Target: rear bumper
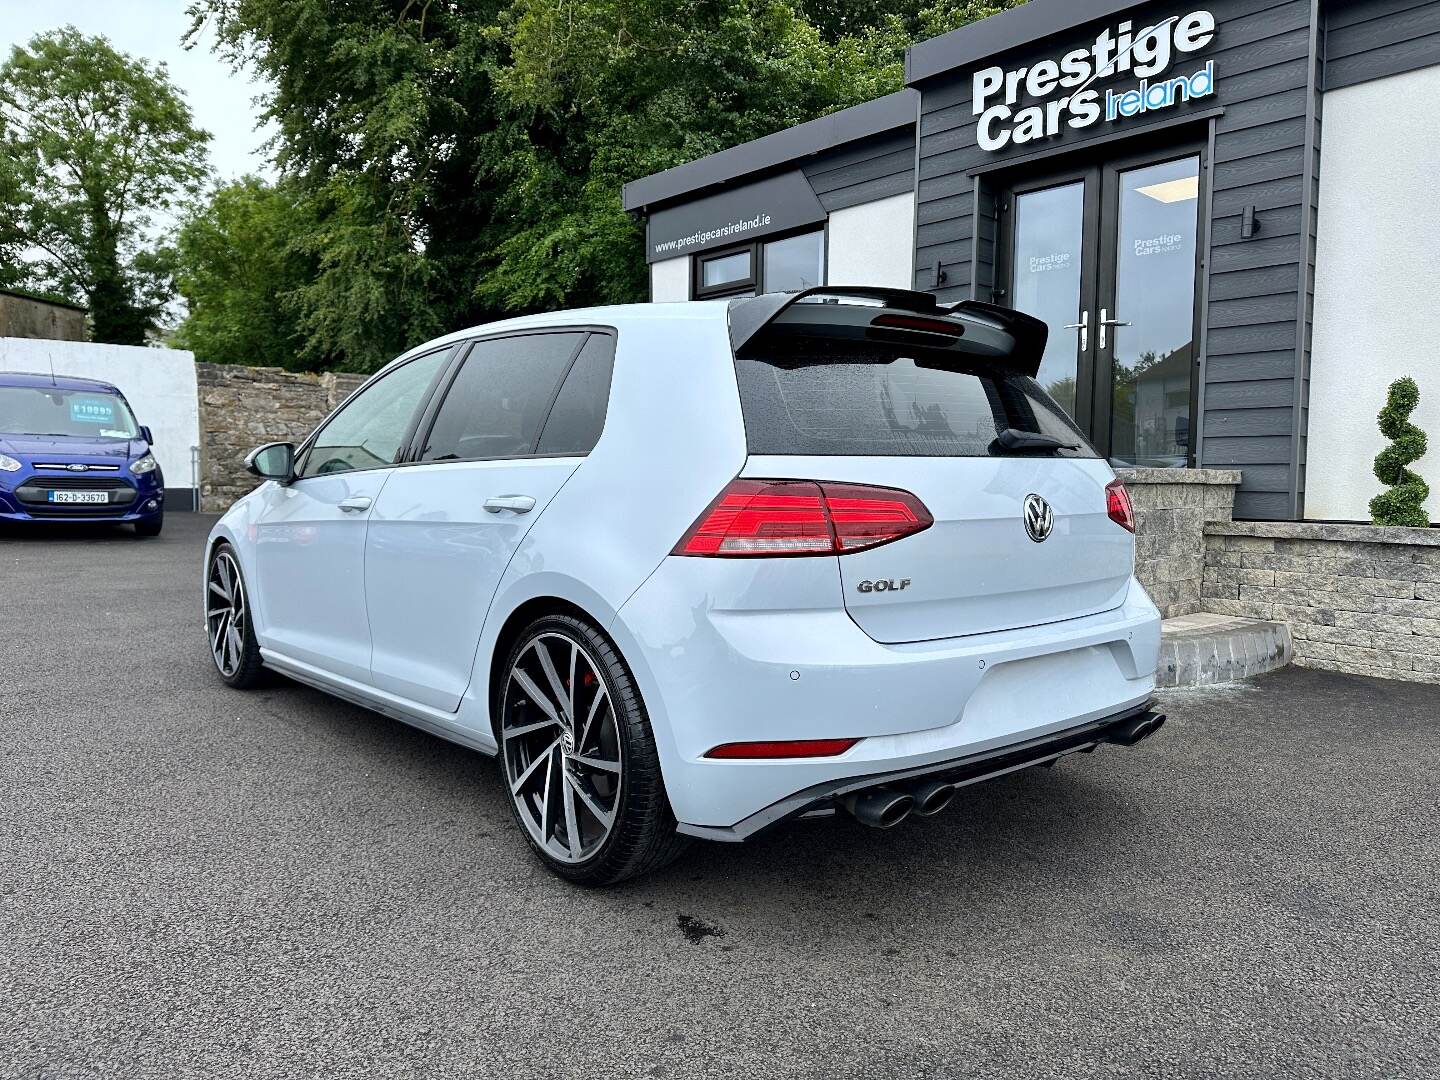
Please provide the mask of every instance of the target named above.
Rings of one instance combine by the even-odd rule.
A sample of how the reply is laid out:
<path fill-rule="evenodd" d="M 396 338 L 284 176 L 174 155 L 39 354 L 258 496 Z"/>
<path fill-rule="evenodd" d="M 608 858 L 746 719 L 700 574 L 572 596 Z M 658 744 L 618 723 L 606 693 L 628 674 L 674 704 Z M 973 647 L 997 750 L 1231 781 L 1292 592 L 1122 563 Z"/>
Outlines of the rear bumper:
<path fill-rule="evenodd" d="M 720 827 L 680 824 L 679 832 L 707 839 L 726 842 L 743 842 L 766 830 L 796 817 L 837 807 L 847 795 L 882 786 L 910 787 L 925 781 L 938 781 L 962 788 L 1030 767 L 1048 764 L 1072 753 L 1092 751 L 1104 744 L 1130 745 L 1130 733 L 1139 721 L 1147 721 L 1145 735 L 1163 725 L 1165 716 L 1154 711 L 1147 702 L 1065 731 L 929 765 L 824 782 L 782 799 L 732 826 Z"/>
<path fill-rule="evenodd" d="M 1046 625 L 896 646 L 873 641 L 841 610 L 722 611 L 694 578 L 707 560 L 670 559 L 625 605 L 610 630 L 635 674 L 651 718 L 673 812 L 686 831 L 733 830 L 756 815 L 817 787 L 937 766 L 1071 731 L 1145 707 L 1153 695 L 1160 636 L 1160 615 L 1138 582 L 1132 582 L 1124 604 L 1111 611 Z M 723 742 L 857 737 L 861 741 L 837 757 L 770 760 L 713 760 L 704 754 Z M 794 559 L 781 584 L 807 571 Z"/>

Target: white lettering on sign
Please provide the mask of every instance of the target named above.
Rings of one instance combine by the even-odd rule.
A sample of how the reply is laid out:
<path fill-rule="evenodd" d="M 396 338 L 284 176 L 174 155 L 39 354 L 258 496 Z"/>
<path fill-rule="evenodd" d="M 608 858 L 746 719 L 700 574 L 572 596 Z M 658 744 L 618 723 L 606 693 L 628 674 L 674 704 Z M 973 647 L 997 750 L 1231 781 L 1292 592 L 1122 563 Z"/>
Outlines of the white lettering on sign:
<path fill-rule="evenodd" d="M 994 66 L 975 72 L 972 78 L 972 108 L 978 118 L 978 143 L 985 151 L 996 151 L 1061 134 L 1066 129 L 1085 129 L 1103 117 L 1109 123 L 1215 93 L 1213 61 L 1192 74 L 1155 82 L 1154 77 L 1167 71 L 1178 55 L 1194 53 L 1210 45 L 1216 34 L 1216 21 L 1211 11 L 1198 10 L 1182 16 L 1174 16 L 1136 32 L 1129 20 L 1100 32 L 1092 45 L 1068 52 L 1062 57 L 1010 70 Z M 1126 72 L 1142 80 L 1137 88 L 1119 93 L 1107 90 L 1103 103 L 1099 91 L 1091 88 L 1094 83 Z M 1041 103 L 1021 106 L 1021 96 Z"/>
<path fill-rule="evenodd" d="M 1185 238 L 1179 234 L 1169 233 L 1146 239 L 1138 239 L 1134 241 L 1134 254 L 1138 257 L 1167 253 L 1179 249 L 1184 246 Z"/>
<path fill-rule="evenodd" d="M 1028 269 L 1030 273 L 1043 273 L 1066 268 L 1072 260 L 1072 252 L 1058 252 L 1044 256 L 1031 256 L 1028 262 Z"/>

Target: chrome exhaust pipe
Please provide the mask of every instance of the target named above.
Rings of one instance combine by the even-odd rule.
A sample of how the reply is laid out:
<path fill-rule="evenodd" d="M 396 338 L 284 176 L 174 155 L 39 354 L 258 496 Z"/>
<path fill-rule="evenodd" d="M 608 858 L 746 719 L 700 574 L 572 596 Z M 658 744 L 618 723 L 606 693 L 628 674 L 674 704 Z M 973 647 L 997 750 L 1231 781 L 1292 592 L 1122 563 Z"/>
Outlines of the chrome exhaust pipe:
<path fill-rule="evenodd" d="M 929 817 L 939 813 L 948 807 L 955 796 L 957 790 L 953 784 L 937 781 L 929 781 L 918 786 L 911 792 L 914 800 L 913 812 L 920 817 Z"/>
<path fill-rule="evenodd" d="M 888 829 L 900 823 L 909 815 L 914 804 L 914 799 L 910 794 L 892 789 L 881 787 L 853 794 L 845 798 L 844 805 L 848 812 L 866 826 L 879 829 Z"/>

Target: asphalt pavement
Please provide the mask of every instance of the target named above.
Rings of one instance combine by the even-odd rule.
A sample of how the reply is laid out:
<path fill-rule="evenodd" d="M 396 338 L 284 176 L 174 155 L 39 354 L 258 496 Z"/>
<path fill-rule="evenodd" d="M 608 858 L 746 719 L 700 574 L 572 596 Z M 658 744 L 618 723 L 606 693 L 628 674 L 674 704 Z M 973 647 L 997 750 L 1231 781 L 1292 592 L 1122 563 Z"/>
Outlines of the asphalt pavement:
<path fill-rule="evenodd" d="M 802 824 L 744 846 L 700 845 L 664 873 L 606 892 L 569 887 L 541 869 L 514 828 L 491 759 L 283 680 L 252 694 L 227 690 L 212 670 L 198 611 L 202 541 L 212 519 L 175 513 L 156 541 L 107 531 L 0 537 L 0 1077 L 989 1077 L 1432 1077 L 1440 1075 L 1440 783 L 1440 690 L 1293 668 L 1226 689 L 1171 694 L 1165 731 L 1136 750 L 1110 749 L 966 790 L 942 816 L 877 834 L 845 820 Z"/>

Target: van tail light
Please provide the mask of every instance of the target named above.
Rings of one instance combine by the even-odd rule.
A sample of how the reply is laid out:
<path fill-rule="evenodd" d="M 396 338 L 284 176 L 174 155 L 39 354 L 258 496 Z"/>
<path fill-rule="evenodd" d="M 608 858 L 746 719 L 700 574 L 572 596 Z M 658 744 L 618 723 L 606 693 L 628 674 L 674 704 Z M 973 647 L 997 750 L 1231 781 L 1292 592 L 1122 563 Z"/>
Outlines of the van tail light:
<path fill-rule="evenodd" d="M 1115 480 L 1108 484 L 1105 490 L 1108 516 L 1123 528 L 1132 533 L 1136 533 L 1136 523 L 1131 499 L 1127 489 L 1121 481 Z"/>
<path fill-rule="evenodd" d="M 918 498 L 904 490 L 842 483 L 739 478 L 730 483 L 684 535 L 672 551 L 673 555 L 723 557 L 840 555 L 871 548 L 920 532 L 933 524 L 933 518 Z"/>
<path fill-rule="evenodd" d="M 744 742 L 722 744 L 706 752 L 705 758 L 728 760 L 771 760 L 785 758 L 814 757 L 831 757 L 841 755 L 859 742 L 859 738 L 833 738 L 826 739 Z"/>

